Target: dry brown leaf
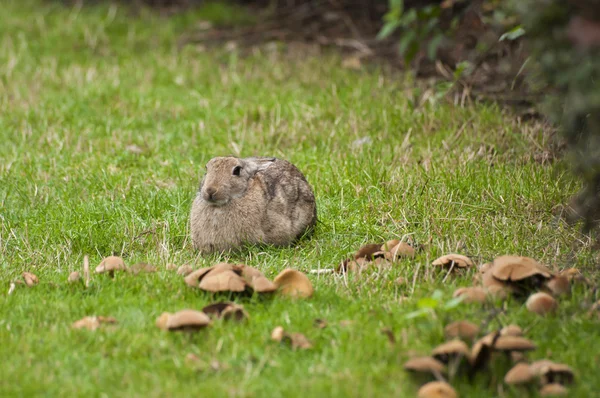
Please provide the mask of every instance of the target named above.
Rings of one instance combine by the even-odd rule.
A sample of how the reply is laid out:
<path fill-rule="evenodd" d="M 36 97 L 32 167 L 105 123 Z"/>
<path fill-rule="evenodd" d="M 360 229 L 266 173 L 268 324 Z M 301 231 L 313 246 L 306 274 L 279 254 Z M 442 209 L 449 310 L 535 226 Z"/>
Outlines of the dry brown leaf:
<path fill-rule="evenodd" d="M 311 297 L 314 291 L 311 281 L 304 273 L 290 268 L 283 270 L 283 271 L 274 278 L 274 283 L 278 290 L 278 293 L 288 297 L 301 298 L 306 298 Z"/>
<path fill-rule="evenodd" d="M 32 287 L 38 284 L 39 282 L 39 280 L 37 276 L 32 273 L 28 272 L 23 272 L 22 274 L 23 280 L 24 278 L 25 283 L 28 287 Z"/>
<path fill-rule="evenodd" d="M 178 267 L 176 273 L 185 277 L 192 273 L 193 272 L 193 268 L 189 265 L 187 264 L 181 265 L 183 266 Z M 198 283 L 198 282 L 197 278 L 195 282 L 196 288 Z"/>

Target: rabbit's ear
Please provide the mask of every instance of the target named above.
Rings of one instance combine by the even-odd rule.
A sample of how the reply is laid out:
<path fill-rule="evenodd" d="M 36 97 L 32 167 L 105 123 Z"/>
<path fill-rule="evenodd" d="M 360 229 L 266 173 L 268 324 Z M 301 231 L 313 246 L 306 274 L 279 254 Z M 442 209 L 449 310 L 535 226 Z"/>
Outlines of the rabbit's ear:
<path fill-rule="evenodd" d="M 253 157 L 244 159 L 244 166 L 249 174 L 253 175 L 258 172 L 263 171 L 273 164 L 277 158 L 263 158 Z"/>

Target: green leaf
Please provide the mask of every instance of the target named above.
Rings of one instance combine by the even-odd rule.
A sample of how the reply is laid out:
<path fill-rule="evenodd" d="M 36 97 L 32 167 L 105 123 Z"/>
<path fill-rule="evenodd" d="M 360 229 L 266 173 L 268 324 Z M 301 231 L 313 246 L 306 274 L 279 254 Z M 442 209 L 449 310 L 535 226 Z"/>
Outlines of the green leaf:
<path fill-rule="evenodd" d="M 432 309 L 437 307 L 439 301 L 434 298 L 428 297 L 430 298 L 424 298 L 420 299 L 417 303 L 418 308 L 423 309 Z"/>
<path fill-rule="evenodd" d="M 426 308 L 425 308 L 415 311 L 409 313 L 404 316 L 405 319 L 412 319 L 420 317 L 424 317 L 426 315 L 431 312 L 431 310 Z"/>
<path fill-rule="evenodd" d="M 401 37 L 399 43 L 399 51 L 401 55 L 404 55 L 412 42 L 416 40 L 416 32 L 411 30 L 404 33 Z"/>
<path fill-rule="evenodd" d="M 402 0 L 389 0 L 389 5 L 391 9 L 395 9 L 400 11 L 400 15 L 402 13 L 404 5 L 404 1 Z"/>
<path fill-rule="evenodd" d="M 440 34 L 437 34 L 432 38 L 428 44 L 427 51 L 428 58 L 433 61 L 436 57 L 437 51 L 441 43 L 444 38 L 444 36 Z"/>
<path fill-rule="evenodd" d="M 507 39 L 512 41 L 524 35 L 526 32 L 522 27 L 520 24 L 512 29 L 504 33 L 499 39 L 499 41 L 503 41 Z"/>
<path fill-rule="evenodd" d="M 401 25 L 405 27 L 409 26 L 409 25 L 417 20 L 417 13 L 414 8 L 412 8 L 401 16 L 400 21 Z"/>
<path fill-rule="evenodd" d="M 381 40 L 389 36 L 400 26 L 400 22 L 398 21 L 393 21 L 385 24 L 379 32 L 377 36 L 377 40 Z"/>
<path fill-rule="evenodd" d="M 464 297 L 459 296 L 450 300 L 445 304 L 443 308 L 446 309 L 452 309 L 457 307 L 463 301 Z"/>

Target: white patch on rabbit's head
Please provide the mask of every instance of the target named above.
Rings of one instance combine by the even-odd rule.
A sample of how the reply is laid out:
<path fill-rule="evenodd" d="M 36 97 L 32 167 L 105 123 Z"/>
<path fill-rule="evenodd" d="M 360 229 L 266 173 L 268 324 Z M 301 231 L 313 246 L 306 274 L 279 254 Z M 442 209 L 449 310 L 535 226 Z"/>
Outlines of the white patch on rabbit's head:
<path fill-rule="evenodd" d="M 232 200 L 240 198 L 244 196 L 248 188 L 250 181 L 257 172 L 264 170 L 273 163 L 274 158 L 249 158 L 243 159 L 232 157 L 217 157 L 210 160 L 206 166 L 206 172 L 200 188 L 200 194 L 203 200 L 214 206 L 222 206 L 227 204 Z"/>

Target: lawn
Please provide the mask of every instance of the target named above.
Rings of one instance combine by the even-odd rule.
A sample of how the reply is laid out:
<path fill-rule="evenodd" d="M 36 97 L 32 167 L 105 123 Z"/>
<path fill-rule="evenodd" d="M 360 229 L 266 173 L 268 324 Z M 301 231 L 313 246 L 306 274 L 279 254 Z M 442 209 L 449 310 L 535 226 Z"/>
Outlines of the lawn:
<path fill-rule="evenodd" d="M 541 317 L 528 312 L 519 300 L 509 300 L 503 313 L 491 319 L 492 305 L 463 304 L 414 318 L 406 317 L 433 296 L 447 303 L 457 287 L 470 285 L 475 270 L 447 278 L 430 264 L 436 257 L 453 251 L 468 255 L 480 264 L 503 254 L 528 255 L 558 270 L 575 266 L 593 279 L 597 260 L 588 239 L 561 218 L 562 208 L 579 188 L 565 161 L 539 162 L 540 156 L 552 144 L 549 126 L 521 123 L 494 104 L 455 105 L 435 87 L 428 90 L 410 78 L 374 65 L 358 70 L 343 68 L 341 57 L 302 46 L 261 45 L 245 56 L 238 49 L 193 45 L 177 48 L 178 38 L 204 20 L 228 24 L 247 23 L 247 15 L 226 5 L 210 4 L 188 14 L 166 17 L 147 12 L 134 14 L 122 6 L 64 7 L 63 3 L 7 0 L 0 15 L 0 331 L 0 396 L 291 396 L 414 396 L 419 386 L 401 366 L 414 353 L 426 354 L 443 340 L 443 327 L 452 320 L 490 321 L 488 330 L 517 322 L 538 346 L 531 359 L 547 358 L 573 366 L 577 379 L 568 396 L 592 397 L 600 391 L 598 319 L 585 315 L 594 297 L 590 290 L 578 285 L 553 316 Z M 313 237 L 289 248 L 255 247 L 234 255 L 198 256 L 188 237 L 188 215 L 205 163 L 215 155 L 275 156 L 289 159 L 303 171 L 317 196 L 319 222 Z M 219 322 L 194 335 L 163 332 L 153 324 L 161 312 L 192 308 L 199 309 L 216 299 L 186 286 L 181 276 L 165 268 L 168 263 L 201 267 L 221 261 L 242 262 L 258 268 L 271 278 L 287 266 L 303 271 L 333 267 L 365 243 L 407 237 L 426 246 L 414 259 L 401 260 L 390 269 L 354 275 L 310 274 L 316 294 L 308 300 L 254 297 L 236 300 L 251 314 L 248 323 Z M 143 275 L 121 274 L 114 279 L 95 274 L 89 287 L 67 284 L 68 273 L 81 269 L 85 254 L 93 267 L 111 254 L 121 255 L 129 265 L 142 261 L 156 265 L 160 271 Z M 523 392 L 483 378 L 451 380 L 462 397 L 523 396 Z M 298 352 L 270 340 L 271 330 L 277 326 L 307 335 L 315 347 Z M 119 324 L 94 331 L 72 330 L 71 323 L 87 315 L 114 316 Z M 31 289 L 20 285 L 8 296 L 9 285 L 25 271 L 36 273 L 41 283 Z M 397 340 L 392 346 L 381 328 L 391 328 Z M 315 318 L 327 319 L 328 327 L 320 329 L 313 325 Z M 402 285 L 394 283 L 400 276 L 408 281 Z"/>

